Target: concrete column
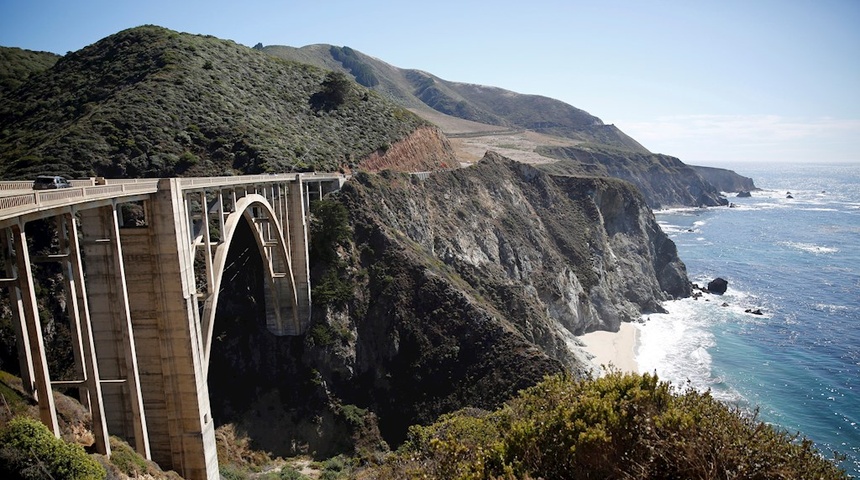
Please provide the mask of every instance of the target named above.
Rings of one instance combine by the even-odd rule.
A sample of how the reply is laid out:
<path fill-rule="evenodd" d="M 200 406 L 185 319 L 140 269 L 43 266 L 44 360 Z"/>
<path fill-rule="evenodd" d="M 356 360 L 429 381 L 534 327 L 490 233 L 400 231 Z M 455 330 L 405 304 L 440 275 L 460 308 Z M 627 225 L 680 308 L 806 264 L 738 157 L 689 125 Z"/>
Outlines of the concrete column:
<path fill-rule="evenodd" d="M 17 261 L 13 254 L 14 248 L 14 238 L 10 229 L 3 228 L 0 232 L 4 255 L 6 279 L 3 286 L 8 287 L 13 324 L 15 335 L 22 382 L 25 392 L 35 396 L 35 374 L 32 360 L 33 356 L 28 339 L 22 291 L 18 286 Z"/>
<path fill-rule="evenodd" d="M 93 424 L 96 451 L 105 455 L 110 455 L 109 434 L 104 409 L 104 402 L 94 340 L 92 332 L 92 324 L 86 290 L 76 218 L 73 212 L 63 215 L 67 237 L 69 256 L 69 275 L 73 280 L 73 296 L 76 300 L 76 308 L 81 342 L 85 384 L 88 392 L 89 406 Z"/>
<path fill-rule="evenodd" d="M 289 202 L 288 209 L 289 239 L 292 269 L 297 292 L 298 316 L 301 328 L 296 334 L 302 334 L 310 323 L 311 307 L 311 298 L 309 270 L 308 238 L 304 188 L 300 174 L 296 174 L 296 181 L 289 186 Z"/>
<path fill-rule="evenodd" d="M 26 237 L 23 223 L 10 227 L 15 253 L 17 276 L 17 293 L 11 296 L 20 302 L 18 306 L 13 306 L 13 310 L 17 308 L 19 312 L 23 313 L 27 341 L 32 356 L 27 360 L 33 367 L 33 380 L 35 384 L 35 395 L 38 405 L 41 420 L 58 438 L 60 434 L 45 352 L 42 332 L 35 292 L 35 288 Z"/>
<path fill-rule="evenodd" d="M 67 228 L 66 215 L 55 216 L 58 241 L 59 254 L 54 256 L 61 266 L 67 303 L 67 310 L 69 318 L 72 347 L 76 378 L 82 380 L 78 385 L 79 400 L 89 411 L 91 407 L 88 389 L 86 385 L 87 371 L 86 362 L 95 360 L 85 356 L 83 344 L 81 311 L 76 293 L 77 289 L 77 279 L 74 274 L 71 262 L 71 254 L 69 234 Z"/>
<path fill-rule="evenodd" d="M 115 205 L 80 211 L 86 267 L 88 297 L 93 328 L 92 332 L 98 359 L 98 368 L 102 376 L 104 407 L 109 432 L 128 440 L 141 455 L 151 460 L 151 455 L 139 375 L 138 358 L 130 309 L 126 272 L 119 230 L 119 220 Z"/>
<path fill-rule="evenodd" d="M 202 358 L 202 344 L 191 245 L 191 224 L 183 195 L 177 179 L 165 179 L 159 182 L 159 191 L 151 199 L 146 228 L 122 230 L 128 263 L 135 266 L 129 280 L 135 284 L 130 300 L 132 315 L 135 320 L 135 332 L 140 342 L 138 353 L 147 418 L 153 437 L 153 459 L 163 467 L 175 470 L 188 480 L 219 479 L 213 419 L 211 417 L 207 383 Z"/>

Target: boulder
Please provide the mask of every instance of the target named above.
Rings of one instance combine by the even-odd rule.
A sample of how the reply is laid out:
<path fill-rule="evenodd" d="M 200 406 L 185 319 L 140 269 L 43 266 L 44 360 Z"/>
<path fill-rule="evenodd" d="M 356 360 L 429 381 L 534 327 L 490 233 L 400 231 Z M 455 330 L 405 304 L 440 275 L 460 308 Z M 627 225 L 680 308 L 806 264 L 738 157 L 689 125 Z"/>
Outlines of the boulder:
<path fill-rule="evenodd" d="M 711 293 L 722 295 L 726 292 L 728 283 L 725 279 L 719 277 L 708 283 L 707 287 L 707 291 Z"/>
<path fill-rule="evenodd" d="M 736 197 L 743 198 L 747 198 L 751 197 L 751 192 L 747 191 L 741 191 L 736 194 Z"/>

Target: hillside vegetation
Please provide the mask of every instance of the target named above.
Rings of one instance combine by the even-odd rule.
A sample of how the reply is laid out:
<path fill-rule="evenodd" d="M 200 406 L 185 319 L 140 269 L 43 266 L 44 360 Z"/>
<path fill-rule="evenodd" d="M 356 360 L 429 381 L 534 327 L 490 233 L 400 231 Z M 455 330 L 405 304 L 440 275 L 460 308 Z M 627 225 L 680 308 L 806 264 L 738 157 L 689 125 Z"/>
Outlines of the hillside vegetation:
<path fill-rule="evenodd" d="M 48 69 L 56 63 L 60 57 L 54 54 L 46 52 L 37 52 L 15 48 L 0 48 L 0 101 L 4 100 L 7 95 L 28 80 L 30 76 L 40 73 Z"/>
<path fill-rule="evenodd" d="M 27 178 L 40 173 L 56 173 L 71 176 L 143 177 L 278 172 L 311 168 L 330 171 L 357 166 L 362 158 L 376 152 L 383 152 L 427 122 L 344 77 L 306 64 L 288 61 L 214 37 L 182 34 L 152 25 L 121 31 L 81 50 L 70 53 L 42 72 L 31 66 L 27 79 L 8 94 L 0 107 L 0 171 L 4 178 Z M 31 57 L 18 55 L 17 65 Z M 3 49 L 6 56 L 16 53 L 11 49 Z"/>
<path fill-rule="evenodd" d="M 614 374 L 592 381 L 575 381 L 563 376 L 552 377 L 525 391 L 497 411 L 466 409 L 444 417 L 430 426 L 412 428 L 407 442 L 387 463 L 364 472 L 360 477 L 365 480 L 411 478 L 444 479 L 704 479 L 848 479 L 845 474 L 820 456 L 809 441 L 794 443 L 794 437 L 730 409 L 709 395 L 690 391 L 673 395 L 668 384 L 651 375 Z"/>

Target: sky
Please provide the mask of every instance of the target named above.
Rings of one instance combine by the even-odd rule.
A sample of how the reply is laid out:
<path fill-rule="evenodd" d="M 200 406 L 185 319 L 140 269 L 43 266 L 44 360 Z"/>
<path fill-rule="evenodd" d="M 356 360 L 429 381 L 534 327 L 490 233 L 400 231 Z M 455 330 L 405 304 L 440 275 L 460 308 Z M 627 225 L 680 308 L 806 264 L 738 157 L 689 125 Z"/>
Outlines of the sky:
<path fill-rule="evenodd" d="M 672 155 L 691 165 L 731 166 L 766 162 L 860 163 L 860 0 L 532 0 L 528 1 L 440 0 L 427 1 L 257 0 L 145 0 L 0 0 L 0 45 L 62 54 L 77 50 L 124 29 L 151 23 L 182 32 L 211 35 L 246 45 L 285 45 L 297 47 L 319 43 L 347 46 L 401 68 L 421 69 L 446 80 L 499 87 L 520 93 L 541 95 L 561 100 L 617 126 L 652 151 Z"/>

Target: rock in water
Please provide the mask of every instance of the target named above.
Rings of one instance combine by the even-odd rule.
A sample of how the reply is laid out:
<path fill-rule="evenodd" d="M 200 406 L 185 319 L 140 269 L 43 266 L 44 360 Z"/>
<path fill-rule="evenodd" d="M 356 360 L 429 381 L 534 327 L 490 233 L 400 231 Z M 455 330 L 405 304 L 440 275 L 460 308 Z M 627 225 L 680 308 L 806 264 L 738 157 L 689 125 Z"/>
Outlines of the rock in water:
<path fill-rule="evenodd" d="M 725 279 L 719 277 L 715 279 L 708 283 L 707 288 L 708 292 L 721 295 L 726 292 L 728 283 Z"/>
<path fill-rule="evenodd" d="M 737 193 L 736 197 L 743 198 L 747 198 L 751 197 L 751 192 L 747 191 L 742 191 Z"/>

